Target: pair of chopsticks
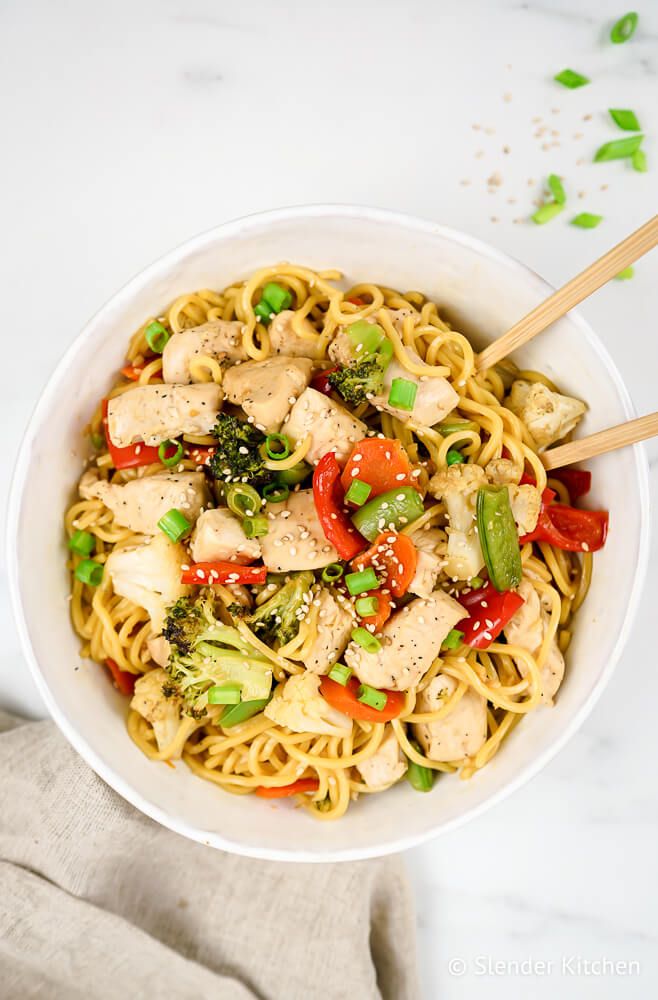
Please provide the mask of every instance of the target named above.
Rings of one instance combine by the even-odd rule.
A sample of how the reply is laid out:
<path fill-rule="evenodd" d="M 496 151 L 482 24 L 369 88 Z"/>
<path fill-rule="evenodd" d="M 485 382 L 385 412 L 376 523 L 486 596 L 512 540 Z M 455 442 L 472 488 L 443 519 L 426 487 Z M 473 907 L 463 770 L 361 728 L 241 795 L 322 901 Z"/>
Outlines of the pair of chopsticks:
<path fill-rule="evenodd" d="M 529 341 L 603 285 L 652 249 L 658 244 L 658 215 L 656 215 L 545 300 L 479 354 L 476 359 L 476 368 L 481 372 L 493 366 L 513 351 Z M 544 451 L 540 456 L 545 468 L 552 469 L 575 463 L 658 435 L 658 412 L 626 422 L 578 440 Z"/>

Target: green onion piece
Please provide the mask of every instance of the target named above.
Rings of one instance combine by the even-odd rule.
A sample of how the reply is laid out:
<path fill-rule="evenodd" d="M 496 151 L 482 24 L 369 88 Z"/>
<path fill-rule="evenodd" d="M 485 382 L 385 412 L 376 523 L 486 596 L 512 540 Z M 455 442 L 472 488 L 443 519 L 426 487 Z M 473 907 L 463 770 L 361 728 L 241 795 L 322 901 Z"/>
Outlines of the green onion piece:
<path fill-rule="evenodd" d="M 261 300 L 271 307 L 271 312 L 278 313 L 289 308 L 292 303 L 292 296 L 291 292 L 275 282 L 271 282 L 266 284 L 263 290 Z"/>
<path fill-rule="evenodd" d="M 364 320 L 360 320 L 347 327 L 347 331 L 355 351 L 361 360 L 366 355 L 374 354 L 386 340 L 385 332 L 380 325 L 368 323 Z"/>
<path fill-rule="evenodd" d="M 259 319 L 266 325 L 269 324 L 273 310 L 270 305 L 263 300 L 254 306 L 254 312 Z"/>
<path fill-rule="evenodd" d="M 219 723 L 223 728 L 228 728 L 242 723 L 259 713 L 270 702 L 268 698 L 243 701 L 233 706 L 227 707 L 222 713 Z"/>
<path fill-rule="evenodd" d="M 353 672 L 352 669 L 343 664 L 336 663 L 328 673 L 328 677 L 340 685 L 345 686 L 351 677 Z"/>
<path fill-rule="evenodd" d="M 264 445 L 266 453 L 269 459 L 274 460 L 282 460 L 290 456 L 291 452 L 289 439 L 285 435 L 276 433 L 267 434 Z"/>
<path fill-rule="evenodd" d="M 590 229 L 596 228 L 603 220 L 603 216 L 585 212 L 577 215 L 571 221 L 571 225 L 573 225 L 581 228 Z"/>
<path fill-rule="evenodd" d="M 632 166 L 637 172 L 647 172 L 648 168 L 646 154 L 643 149 L 638 149 L 631 158 Z"/>
<path fill-rule="evenodd" d="M 372 491 L 372 487 L 367 483 L 357 478 L 355 478 L 351 483 L 345 495 L 346 500 L 358 506 L 362 506 L 366 502 Z"/>
<path fill-rule="evenodd" d="M 476 514 L 478 534 L 482 552 L 491 582 L 497 591 L 502 592 L 516 587 L 521 583 L 522 571 L 518 534 L 511 508 L 509 492 L 506 486 L 485 486 L 478 490 L 476 502 Z"/>
<path fill-rule="evenodd" d="M 436 428 L 442 436 L 446 437 L 456 433 L 471 431 L 478 432 L 478 425 L 473 421 L 452 421 L 446 420 L 439 424 Z"/>
<path fill-rule="evenodd" d="M 75 569 L 74 574 L 77 579 L 84 583 L 94 587 L 100 585 L 103 577 L 103 565 L 91 559 L 83 559 Z"/>
<path fill-rule="evenodd" d="M 69 549 L 75 553 L 82 556 L 87 557 L 91 555 L 95 549 L 96 541 L 95 537 L 91 534 L 83 530 L 75 530 L 70 538 L 68 542 Z"/>
<path fill-rule="evenodd" d="M 542 204 L 531 217 L 532 221 L 539 225 L 545 224 L 553 219 L 564 209 L 564 205 L 555 201 Z"/>
<path fill-rule="evenodd" d="M 323 569 L 321 574 L 322 580 L 326 583 L 335 583 L 343 576 L 344 568 L 340 563 L 331 563 Z"/>
<path fill-rule="evenodd" d="M 250 485 L 243 483 L 232 483 L 226 487 L 225 494 L 226 502 L 229 509 L 237 516 L 241 518 L 252 517 L 259 513 L 261 508 L 261 498 L 255 489 Z"/>
<path fill-rule="evenodd" d="M 609 109 L 609 113 L 613 120 L 621 129 L 629 131 L 635 131 L 639 132 L 641 128 L 640 124 L 635 114 L 632 110 L 624 109 Z"/>
<path fill-rule="evenodd" d="M 91 444 L 96 451 L 101 450 L 105 445 L 105 440 L 104 436 L 93 431 L 90 435 Z"/>
<path fill-rule="evenodd" d="M 170 338 L 170 335 L 162 324 L 158 321 L 153 321 L 145 329 L 144 334 L 148 345 L 153 352 L 157 354 L 162 354 L 167 343 Z"/>
<path fill-rule="evenodd" d="M 241 700 L 241 685 L 234 683 L 228 683 L 220 685 L 215 685 L 208 689 L 208 704 L 233 705 L 239 704 Z"/>
<path fill-rule="evenodd" d="M 446 460 L 447 464 L 449 467 L 456 464 L 463 464 L 465 461 L 464 457 L 460 451 L 452 448 L 447 451 Z"/>
<path fill-rule="evenodd" d="M 631 38 L 635 31 L 638 23 L 639 17 L 636 12 L 629 12 L 617 21 L 611 29 L 610 36 L 611 43 L 620 44 L 625 42 Z"/>
<path fill-rule="evenodd" d="M 379 582 L 373 567 L 368 567 L 367 569 L 347 574 L 345 580 L 349 593 L 353 596 L 359 595 L 378 587 Z"/>
<path fill-rule="evenodd" d="M 570 89 L 575 89 L 590 83 L 590 79 L 577 72 L 567 68 L 554 76 L 555 81 Z"/>
<path fill-rule="evenodd" d="M 479 589 L 483 587 L 485 582 L 484 579 L 479 576 L 474 576 L 467 581 L 469 585 L 472 589 Z"/>
<path fill-rule="evenodd" d="M 158 526 L 169 539 L 175 543 L 179 541 L 188 534 L 192 526 L 182 512 L 176 508 L 172 508 L 157 522 Z"/>
<path fill-rule="evenodd" d="M 387 491 L 370 500 L 352 514 L 351 519 L 353 524 L 364 537 L 373 542 L 380 533 L 385 530 L 396 530 L 413 522 L 424 514 L 424 506 L 419 493 L 411 487 L 402 487 Z"/>
<path fill-rule="evenodd" d="M 183 456 L 184 449 L 182 443 L 178 441 L 173 441 L 168 439 L 160 443 L 158 450 L 158 456 L 162 464 L 167 467 L 171 467 L 177 464 Z M 174 454 L 167 457 L 166 453 L 173 447 L 175 450 Z"/>
<path fill-rule="evenodd" d="M 617 280 L 630 280 L 634 275 L 634 267 L 630 266 L 620 272 L 615 276 Z"/>
<path fill-rule="evenodd" d="M 408 758 L 408 765 L 406 777 L 414 790 L 421 792 L 427 792 L 431 790 L 435 781 L 436 773 L 434 770 L 418 764 Z M 411 747 L 419 753 L 422 753 L 420 746 L 415 741 L 410 740 Z"/>
<path fill-rule="evenodd" d="M 247 517 L 243 520 L 242 525 L 245 536 L 250 539 L 264 536 L 268 534 L 269 527 L 267 517 L 263 515 L 258 515 L 253 517 Z"/>
<path fill-rule="evenodd" d="M 262 495 L 265 500 L 271 503 L 281 503 L 288 499 L 290 492 L 289 488 L 287 485 L 275 483 L 268 483 L 262 490 Z"/>
<path fill-rule="evenodd" d="M 276 472 L 276 482 L 282 484 L 289 486 L 297 485 L 307 478 L 311 471 L 311 467 L 306 462 L 302 461 L 289 469 L 281 470 Z"/>
<path fill-rule="evenodd" d="M 379 711 L 383 711 L 387 703 L 388 698 L 386 692 L 377 689 L 365 684 L 361 684 L 358 689 L 357 696 L 357 700 L 362 703 Z M 366 632 L 370 639 L 375 638 Z M 379 642 L 375 639 L 378 648 L 380 648 Z M 366 631 L 358 629 L 354 631 Z"/>
<path fill-rule="evenodd" d="M 594 157 L 594 162 L 605 162 L 617 159 L 629 158 L 633 156 L 640 147 L 644 138 L 644 134 L 640 134 L 626 138 L 609 142 L 600 147 L 597 151 Z"/>
<path fill-rule="evenodd" d="M 379 603 L 377 596 L 368 596 L 359 598 L 355 603 L 355 607 L 357 614 L 361 617 L 367 617 L 377 614 Z"/>
<path fill-rule="evenodd" d="M 441 645 L 441 650 L 448 650 L 457 649 L 462 643 L 464 633 L 457 629 L 451 629 Z"/>
<path fill-rule="evenodd" d="M 553 196 L 554 200 L 559 204 L 562 205 L 566 203 L 566 194 L 560 177 L 555 174 L 550 174 L 547 181 L 548 187 Z"/>
<path fill-rule="evenodd" d="M 409 412 L 413 410 L 418 389 L 418 385 L 413 381 L 403 378 L 393 378 L 388 399 L 388 404 L 393 407 L 404 410 Z"/>

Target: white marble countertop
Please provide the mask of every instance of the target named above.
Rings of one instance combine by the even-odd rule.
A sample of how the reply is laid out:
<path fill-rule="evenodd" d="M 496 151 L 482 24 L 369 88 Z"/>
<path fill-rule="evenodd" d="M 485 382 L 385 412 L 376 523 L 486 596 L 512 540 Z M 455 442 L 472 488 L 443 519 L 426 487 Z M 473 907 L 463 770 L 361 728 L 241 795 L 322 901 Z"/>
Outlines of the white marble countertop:
<path fill-rule="evenodd" d="M 606 41 L 610 23 L 624 11 L 618 0 L 462 0 L 458 3 L 405 0 L 306 1 L 118 0 L 111 4 L 8 0 L 0 9 L 3 148 L 0 160 L 0 245 L 3 263 L 2 478 L 6 486 L 25 422 L 54 363 L 91 313 L 127 279 L 166 249 L 226 219 L 269 207 L 318 201 L 369 203 L 415 213 L 477 235 L 520 258 L 557 285 L 650 216 L 657 191 L 658 6 L 639 0 L 640 28 L 631 43 L 614 47 Z M 516 795 L 472 824 L 407 856 L 417 892 L 421 969 L 427 997 L 554 997 L 645 997 L 658 993 L 658 814 L 656 782 L 658 680 L 652 630 L 652 597 L 658 590 L 658 550 L 636 626 L 616 675 L 582 731 L 542 774 Z M 658 283 L 655 256 L 638 264 L 633 282 L 614 282 L 581 308 L 615 357 L 640 413 L 656 409 Z M 9 611 L 4 564 L 0 564 L 0 703 L 36 715 L 43 711 L 25 667 Z M 597 145 L 620 135 L 606 116 L 609 107 L 633 108 L 646 126 L 650 173 L 634 173 L 626 163 L 591 164 Z M 571 201 L 564 216 L 541 228 L 527 221 L 547 173 L 563 173 Z M 574 92 L 559 87 L 550 77 L 567 65 L 592 77 L 591 85 Z M 569 227 L 569 218 L 583 209 L 606 216 L 597 230 Z M 638 962 L 627 974 L 584 964 L 602 960 Z M 554 962 L 527 976 L 510 962 Z M 658 487 L 658 442 L 651 443 L 652 488 Z"/>

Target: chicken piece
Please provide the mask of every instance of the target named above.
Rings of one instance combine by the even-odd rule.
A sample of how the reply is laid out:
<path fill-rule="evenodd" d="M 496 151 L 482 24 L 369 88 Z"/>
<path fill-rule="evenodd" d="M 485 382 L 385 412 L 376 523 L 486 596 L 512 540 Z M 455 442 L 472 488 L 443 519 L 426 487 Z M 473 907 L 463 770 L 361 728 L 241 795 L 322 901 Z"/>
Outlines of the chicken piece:
<path fill-rule="evenodd" d="M 327 540 L 317 515 L 312 490 L 301 490 L 290 494 L 283 503 L 268 503 L 265 508 L 269 527 L 268 533 L 260 539 L 263 560 L 270 572 L 282 572 L 319 569 L 339 559 L 337 551 Z"/>
<path fill-rule="evenodd" d="M 553 391 L 540 382 L 533 383 L 523 380 L 514 380 L 509 395 L 505 401 L 505 405 L 520 418 L 527 428 L 540 450 L 563 438 L 573 430 L 586 411 L 586 405 L 579 400 Z"/>
<path fill-rule="evenodd" d="M 93 466 L 85 470 L 78 483 L 78 492 L 81 499 L 86 500 L 94 499 L 97 495 L 95 489 L 101 478 L 97 466 Z"/>
<path fill-rule="evenodd" d="M 305 458 L 315 465 L 328 451 L 334 451 L 338 461 L 342 462 L 346 460 L 354 444 L 364 438 L 367 428 L 366 424 L 354 417 L 343 407 L 313 388 L 307 388 L 301 395 L 292 408 L 284 424 L 282 429 L 296 444 L 300 442 L 310 433 L 311 445 Z"/>
<path fill-rule="evenodd" d="M 152 725 L 159 751 L 165 750 L 176 737 L 181 720 L 181 699 L 174 695 L 166 697 L 163 691 L 163 685 L 171 683 L 167 674 L 161 667 L 150 671 L 139 678 L 136 682 L 130 707 Z M 180 749 L 174 757 L 180 757 Z"/>
<path fill-rule="evenodd" d="M 502 458 L 493 459 L 485 466 L 485 473 L 490 482 L 495 485 L 512 484 L 517 484 L 521 477 L 523 472 L 523 468 L 515 464 L 511 459 Z"/>
<path fill-rule="evenodd" d="M 511 510 L 520 535 L 528 534 L 536 527 L 541 507 L 541 494 L 535 487 L 529 484 L 519 485 L 508 485 L 507 488 L 509 493 Z"/>
<path fill-rule="evenodd" d="M 404 421 L 410 420 L 417 424 L 430 427 L 441 421 L 458 405 L 459 395 L 444 377 L 420 377 L 411 373 L 394 358 L 389 364 L 385 373 L 382 393 L 371 398 L 371 403 L 379 410 L 384 410 Z M 418 387 L 412 411 L 410 411 L 391 406 L 388 401 L 393 379 L 403 379 L 414 383 Z M 417 363 L 421 360 L 418 355 L 407 348 L 408 356 Z"/>
<path fill-rule="evenodd" d="M 125 447 L 136 441 L 142 441 L 148 445 L 157 445 L 168 439 L 174 439 L 182 434 L 207 435 L 214 427 L 223 398 L 222 389 L 214 383 L 190 385 L 173 384 L 137 386 L 108 401 L 108 428 L 110 439 L 116 447 Z"/>
<path fill-rule="evenodd" d="M 349 641 L 351 632 L 356 623 L 352 613 L 335 598 L 329 590 L 323 588 L 314 596 L 313 603 L 319 602 L 317 622 L 317 635 L 304 660 L 304 664 L 307 670 L 316 674 L 325 674 L 338 660 L 343 653 Z"/>
<path fill-rule="evenodd" d="M 209 492 L 204 474 L 200 472 L 181 473 L 163 473 L 131 480 L 124 484 L 111 484 L 103 480 L 99 481 L 94 488 L 93 495 L 99 498 L 113 514 L 116 523 L 140 534 L 154 535 L 159 532 L 158 521 L 170 510 L 178 508 L 192 526 L 199 515 L 211 502 Z"/>
<path fill-rule="evenodd" d="M 214 320 L 172 335 L 165 346 L 162 356 L 164 382 L 186 384 L 196 381 L 190 371 L 190 363 L 195 357 L 208 356 L 219 361 L 227 360 L 232 363 L 247 360 L 249 356 L 243 346 L 242 336 L 243 324 L 238 321 Z"/>
<path fill-rule="evenodd" d="M 393 729 L 389 727 L 385 733 L 383 740 L 374 755 L 355 767 L 369 788 L 383 789 L 393 784 L 402 778 L 407 769 L 407 762 L 401 750 Z"/>
<path fill-rule="evenodd" d="M 446 546 L 441 533 L 435 529 L 426 530 L 422 529 L 411 534 L 411 539 L 416 547 L 417 553 L 417 562 L 414 576 L 408 588 L 410 592 L 420 597 L 428 598 L 434 590 L 445 559 L 445 550 Z M 444 551 L 439 555 L 439 546 Z"/>
<path fill-rule="evenodd" d="M 152 658 L 157 665 L 164 668 L 168 664 L 171 648 L 168 640 L 164 636 L 160 635 L 147 639 L 147 648 Z"/>
<path fill-rule="evenodd" d="M 228 370 L 224 377 L 223 387 L 230 402 L 240 405 L 259 429 L 270 432 L 277 432 L 292 406 L 310 383 L 312 371 L 312 361 L 307 358 L 293 358 L 280 356 L 263 361 L 250 361 Z"/>
<path fill-rule="evenodd" d="M 190 591 L 189 587 L 181 583 L 182 566 L 189 562 L 183 545 L 171 543 L 161 532 L 144 544 L 123 548 L 114 548 L 106 560 L 105 570 L 110 576 L 114 592 L 146 610 L 151 620 L 153 635 L 160 634 L 166 615 L 167 607 Z"/>
<path fill-rule="evenodd" d="M 505 636 L 509 644 L 519 646 L 529 651 L 533 656 L 537 655 L 542 645 L 550 619 L 549 613 L 542 603 L 538 593 L 533 586 L 531 580 L 524 576 L 518 589 L 519 594 L 525 601 L 504 629 Z M 551 643 L 546 660 L 540 669 L 542 690 L 540 700 L 542 704 L 552 705 L 554 696 L 559 688 L 563 678 L 565 669 L 564 658 L 554 637 Z M 523 661 L 519 660 L 517 665 L 523 677 L 527 673 Z"/>
<path fill-rule="evenodd" d="M 357 356 L 355 352 L 353 343 L 345 327 L 338 328 L 328 348 L 328 355 L 330 359 L 335 365 L 346 366 L 355 361 Z"/>
<path fill-rule="evenodd" d="M 283 683 L 278 685 L 272 699 L 264 710 L 264 714 L 275 723 L 287 728 L 293 732 L 307 732 L 342 737 L 348 735 L 352 729 L 352 722 L 350 718 L 330 706 L 319 692 L 320 677 L 311 673 L 305 672 L 290 677 Z"/>
<path fill-rule="evenodd" d="M 257 538 L 248 539 L 244 532 L 241 520 L 226 508 L 218 508 L 204 511 L 198 519 L 191 541 L 191 552 L 194 563 L 221 561 L 230 561 L 245 565 L 261 557 L 261 547 Z"/>
<path fill-rule="evenodd" d="M 417 723 L 413 725 L 414 734 L 429 759 L 439 762 L 457 761 L 475 755 L 487 740 L 487 722 L 486 699 L 469 688 L 446 717 L 431 723 Z M 417 713 L 438 711 L 458 687 L 458 682 L 450 676 L 439 673 L 418 696 L 415 709 Z"/>
<path fill-rule="evenodd" d="M 448 576 L 455 579 L 469 579 L 477 574 L 485 564 L 476 530 L 476 502 L 478 489 L 487 482 L 484 470 L 479 466 L 471 464 L 457 464 L 440 471 L 433 476 L 429 484 L 430 492 L 445 503 L 448 522 L 448 539 L 447 556 L 444 567 Z"/>
<path fill-rule="evenodd" d="M 320 342 L 320 337 L 313 329 L 307 320 L 304 325 L 309 329 L 309 336 L 304 336 L 296 332 L 293 327 L 292 321 L 295 314 L 292 310 L 284 310 L 273 318 L 268 329 L 270 344 L 272 349 L 275 354 L 291 357 L 300 357 L 312 359 L 322 358 L 325 350 Z"/>
<path fill-rule="evenodd" d="M 448 633 L 468 612 L 455 600 L 441 590 L 436 590 L 427 599 L 417 598 L 392 615 L 382 630 L 380 650 L 375 653 L 366 652 L 357 642 L 351 642 L 344 653 L 345 662 L 363 683 L 379 688 L 405 691 L 417 684 L 439 654 L 441 645 Z"/>

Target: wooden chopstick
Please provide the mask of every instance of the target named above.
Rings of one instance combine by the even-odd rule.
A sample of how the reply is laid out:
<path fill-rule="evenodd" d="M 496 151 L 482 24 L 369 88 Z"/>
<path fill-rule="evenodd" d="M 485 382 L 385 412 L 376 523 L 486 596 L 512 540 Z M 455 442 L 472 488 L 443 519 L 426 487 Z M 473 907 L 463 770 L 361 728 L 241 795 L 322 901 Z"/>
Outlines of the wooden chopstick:
<path fill-rule="evenodd" d="M 549 470 L 589 459 L 593 457 L 658 435 L 658 412 L 628 421 L 594 434 L 548 450 L 540 454 L 543 465 Z"/>
<path fill-rule="evenodd" d="M 530 340 L 607 282 L 658 244 L 658 215 L 656 215 L 562 287 L 520 320 L 509 330 L 482 351 L 476 358 L 476 366 L 479 371 L 490 368 L 506 356 Z"/>

